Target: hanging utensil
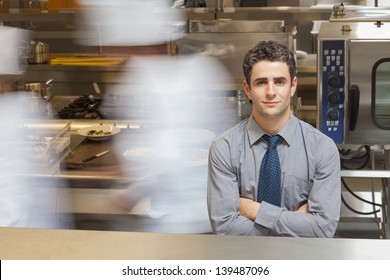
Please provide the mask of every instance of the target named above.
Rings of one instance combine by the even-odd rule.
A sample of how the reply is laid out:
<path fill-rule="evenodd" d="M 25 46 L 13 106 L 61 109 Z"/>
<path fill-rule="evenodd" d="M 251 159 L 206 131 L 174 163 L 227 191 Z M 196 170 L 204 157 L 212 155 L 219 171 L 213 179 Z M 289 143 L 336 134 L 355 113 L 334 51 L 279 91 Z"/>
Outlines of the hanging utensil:
<path fill-rule="evenodd" d="M 95 90 L 95 92 L 96 94 L 101 96 L 102 94 L 99 86 L 97 82 L 93 82 L 93 86 Z"/>

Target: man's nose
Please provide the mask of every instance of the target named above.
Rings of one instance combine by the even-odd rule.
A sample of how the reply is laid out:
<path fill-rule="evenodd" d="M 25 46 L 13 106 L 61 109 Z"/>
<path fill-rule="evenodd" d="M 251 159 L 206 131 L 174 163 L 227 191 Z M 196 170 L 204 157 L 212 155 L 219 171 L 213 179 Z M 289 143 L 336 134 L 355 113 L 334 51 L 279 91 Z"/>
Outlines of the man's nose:
<path fill-rule="evenodd" d="M 268 83 L 267 90 L 266 94 L 267 93 L 268 95 L 272 95 L 276 94 L 274 92 L 275 87 L 274 89 L 275 85 L 272 83 Z"/>

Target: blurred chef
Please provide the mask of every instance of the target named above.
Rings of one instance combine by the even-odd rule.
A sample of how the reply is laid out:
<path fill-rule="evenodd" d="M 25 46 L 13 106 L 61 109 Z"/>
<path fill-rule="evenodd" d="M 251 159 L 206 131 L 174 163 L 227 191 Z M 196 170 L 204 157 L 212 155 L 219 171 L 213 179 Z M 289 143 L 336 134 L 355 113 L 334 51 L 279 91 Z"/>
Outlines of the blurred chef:
<path fill-rule="evenodd" d="M 56 219 L 54 206 L 56 202 L 56 181 L 39 179 L 35 175 L 36 162 L 31 155 L 39 155 L 42 149 L 41 144 L 41 138 L 34 142 L 24 125 L 30 122 L 32 116 L 28 106 L 26 96 L 29 96 L 30 92 L 17 91 L 18 82 L 22 78 L 27 62 L 27 50 L 26 45 L 29 40 L 29 34 L 24 30 L 10 27 L 0 26 L 0 128 L 1 132 L 0 143 L 0 226 L 19 227 L 56 227 L 60 226 Z"/>
<path fill-rule="evenodd" d="M 81 3 L 88 9 L 83 18 L 79 21 L 80 25 L 91 30 L 97 30 L 98 38 L 79 41 L 83 44 L 99 46 L 103 52 L 111 46 L 135 47 L 140 46 L 136 55 L 131 55 L 115 85 L 107 89 L 100 111 L 109 119 L 122 119 L 133 120 L 141 125 L 141 129 L 134 129 L 132 136 L 117 144 L 117 154 L 124 155 L 124 165 L 128 165 L 127 176 L 138 179 L 115 198 L 115 202 L 130 210 L 144 204 L 143 213 L 154 220 L 150 223 L 140 222 L 134 230 L 143 231 L 176 232 L 211 232 L 207 213 L 206 196 L 207 162 L 208 148 L 215 135 L 209 128 L 212 122 L 224 117 L 215 115 L 217 105 L 212 98 L 212 90 L 216 85 L 230 82 L 230 74 L 216 59 L 201 55 L 166 55 L 171 52 L 170 43 L 186 35 L 181 29 L 186 20 L 180 9 L 171 9 L 172 1 L 161 0 L 111 1 L 96 1 L 82 0 Z"/>

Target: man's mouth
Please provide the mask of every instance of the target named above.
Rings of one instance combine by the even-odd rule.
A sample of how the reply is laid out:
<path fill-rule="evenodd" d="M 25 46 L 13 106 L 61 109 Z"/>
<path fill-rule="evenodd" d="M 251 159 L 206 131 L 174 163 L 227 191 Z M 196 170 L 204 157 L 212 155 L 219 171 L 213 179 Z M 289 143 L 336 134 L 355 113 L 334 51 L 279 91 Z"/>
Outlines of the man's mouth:
<path fill-rule="evenodd" d="M 266 105 L 272 105 L 270 106 L 275 105 L 276 105 L 280 102 L 276 101 L 270 101 L 268 102 L 262 102 Z"/>

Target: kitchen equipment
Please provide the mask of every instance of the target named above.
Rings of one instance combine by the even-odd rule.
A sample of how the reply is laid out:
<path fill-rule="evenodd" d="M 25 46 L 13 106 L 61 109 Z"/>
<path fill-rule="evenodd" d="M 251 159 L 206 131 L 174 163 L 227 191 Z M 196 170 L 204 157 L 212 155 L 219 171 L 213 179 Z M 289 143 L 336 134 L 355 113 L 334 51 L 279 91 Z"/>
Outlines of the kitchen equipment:
<path fill-rule="evenodd" d="M 249 100 L 247 99 L 246 92 L 243 90 L 238 90 L 236 91 L 237 109 L 238 116 L 240 119 L 244 119 L 248 117 L 251 113 L 251 104 Z"/>
<path fill-rule="evenodd" d="M 91 95 L 85 95 L 78 97 L 66 106 L 62 108 L 58 111 L 58 117 L 66 119 L 101 119 L 103 118 L 98 108 L 102 98 Z"/>
<path fill-rule="evenodd" d="M 41 174 L 55 174 L 59 169 L 61 160 L 67 156 L 70 150 L 71 121 L 56 121 L 49 124 L 47 122 L 39 121 L 29 121 L 23 125 L 23 132 L 24 138 L 20 144 L 20 148 L 24 156 L 32 163 L 27 170 L 32 173 L 38 172 Z"/>
<path fill-rule="evenodd" d="M 105 150 L 105 151 L 98 153 L 94 155 L 88 157 L 83 160 L 83 162 L 87 162 L 96 158 L 102 157 L 103 156 L 110 152 L 110 150 Z"/>
<path fill-rule="evenodd" d="M 386 144 L 390 142 L 390 44 L 389 36 L 390 32 L 390 23 L 384 22 L 331 22 L 321 24 L 318 39 L 317 77 L 318 81 L 317 96 L 317 127 L 337 143 L 362 144 Z"/>
<path fill-rule="evenodd" d="M 384 7 L 366 6 L 350 6 L 346 5 L 342 7 L 339 5 L 335 5 L 331 16 L 329 21 L 336 22 L 374 22 L 379 21 L 383 22 L 386 21 L 390 21 L 390 11 L 389 7 L 383 6 Z"/>
<path fill-rule="evenodd" d="M 50 1 L 46 0 L 39 0 L 40 4 L 40 6 L 41 12 L 46 13 L 44 12 L 48 12 L 48 2 Z"/>
<path fill-rule="evenodd" d="M 31 41 L 29 47 L 30 49 L 28 61 L 31 64 L 40 64 L 47 63 L 49 60 L 49 45 L 43 42 Z"/>
<path fill-rule="evenodd" d="M 52 86 L 51 82 L 54 80 L 52 79 L 49 80 L 43 83 L 39 82 L 29 83 L 25 84 L 25 89 L 34 93 L 37 93 L 32 96 L 36 97 L 40 97 L 47 101 L 49 101 L 50 100 L 52 96 L 51 91 Z"/>
<path fill-rule="evenodd" d="M 102 141 L 107 139 L 114 135 L 118 134 L 118 133 L 122 130 L 114 125 L 110 125 L 106 124 L 106 125 L 101 124 L 103 125 L 98 125 L 86 127 L 79 129 L 77 132 L 79 135 L 84 136 L 91 140 L 98 141 Z"/>
<path fill-rule="evenodd" d="M 3 0 L 1 1 L 0 2 L 0 13 L 7 13 L 9 9 L 9 2 L 7 0 Z"/>

